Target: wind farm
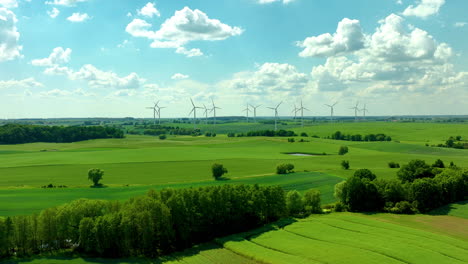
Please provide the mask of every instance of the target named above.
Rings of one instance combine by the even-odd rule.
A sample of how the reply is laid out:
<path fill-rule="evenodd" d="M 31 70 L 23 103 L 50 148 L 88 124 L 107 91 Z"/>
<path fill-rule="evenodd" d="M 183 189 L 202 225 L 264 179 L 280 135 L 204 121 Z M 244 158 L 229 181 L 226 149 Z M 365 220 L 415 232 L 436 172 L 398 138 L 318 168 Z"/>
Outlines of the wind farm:
<path fill-rule="evenodd" d="M 468 1 L 423 0 L 387 1 L 312 1 L 302 0 L 182 1 L 0 0 L 0 219 L 0 264 L 328 264 L 456 264 L 468 263 L 468 40 L 466 36 Z"/>

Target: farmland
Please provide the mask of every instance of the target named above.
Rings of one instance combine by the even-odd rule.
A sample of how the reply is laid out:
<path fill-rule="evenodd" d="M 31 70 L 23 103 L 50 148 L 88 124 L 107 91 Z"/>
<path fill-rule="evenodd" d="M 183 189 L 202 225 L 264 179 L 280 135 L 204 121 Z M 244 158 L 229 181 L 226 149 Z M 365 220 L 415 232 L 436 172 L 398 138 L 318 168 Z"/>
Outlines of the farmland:
<path fill-rule="evenodd" d="M 302 192 L 308 188 L 326 186 L 321 188 L 324 202 L 328 203 L 333 201 L 332 193 L 334 184 L 342 178 L 349 177 L 357 168 L 368 168 L 377 174 L 379 178 L 394 178 L 397 170 L 388 168 L 387 163 L 393 161 L 403 164 L 413 159 L 425 159 L 429 164 L 440 158 L 447 163 L 451 161 L 462 167 L 468 166 L 468 158 L 464 150 L 428 147 L 424 146 L 424 142 L 441 142 L 449 136 L 456 135 L 468 137 L 465 124 L 404 123 L 391 124 L 375 122 L 373 123 L 346 123 L 317 125 L 294 129 L 297 133 L 306 132 L 310 135 L 316 134 L 324 137 L 339 129 L 344 133 L 375 133 L 384 132 L 393 137 L 394 142 L 350 142 L 308 137 L 303 139 L 309 142 L 288 143 L 285 138 L 266 138 L 262 137 L 242 138 L 229 138 L 222 134 L 214 138 L 183 136 L 170 136 L 165 141 L 151 136 L 128 135 L 125 139 L 103 139 L 69 143 L 36 143 L 17 145 L 0 145 L 0 214 L 5 216 L 34 212 L 79 198 L 106 199 L 124 200 L 132 196 L 144 193 L 150 188 L 202 186 L 229 183 L 264 184 L 278 184 L 290 189 L 295 188 Z M 89 188 L 90 183 L 85 175 L 90 168 L 102 168 L 105 172 L 103 183 L 108 187 L 97 190 Z M 223 163 L 228 169 L 228 181 L 215 182 L 210 175 L 210 167 L 213 162 Z M 278 163 L 294 163 L 296 172 L 302 173 L 285 176 L 275 175 L 274 168 Z M 345 156 L 336 155 L 340 145 L 349 145 L 350 152 Z M 342 159 L 350 160 L 351 170 L 342 170 L 339 164 Z M 313 156 L 293 156 L 285 154 L 291 152 L 321 154 Z M 67 188 L 44 189 L 39 187 L 50 184 L 67 186 Z M 253 129 L 255 124 L 240 124 L 236 127 L 248 126 Z M 234 124 L 226 124 L 231 128 L 235 128 Z"/>

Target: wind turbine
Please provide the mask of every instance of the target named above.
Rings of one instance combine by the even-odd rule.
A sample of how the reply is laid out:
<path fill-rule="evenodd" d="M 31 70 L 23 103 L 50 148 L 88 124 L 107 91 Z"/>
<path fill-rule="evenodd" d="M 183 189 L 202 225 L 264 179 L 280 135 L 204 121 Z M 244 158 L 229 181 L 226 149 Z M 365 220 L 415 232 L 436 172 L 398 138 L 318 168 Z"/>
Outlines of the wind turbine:
<path fill-rule="evenodd" d="M 154 106 L 157 108 L 158 118 L 158 123 L 160 126 L 161 122 L 161 109 L 167 108 L 165 107 L 161 107 L 158 105 Z"/>
<path fill-rule="evenodd" d="M 275 111 L 275 131 L 277 131 L 277 126 L 278 110 L 279 106 L 283 103 L 281 102 L 275 107 L 266 107 Z"/>
<path fill-rule="evenodd" d="M 191 115 L 193 111 L 194 117 L 193 116 L 194 123 L 194 129 L 196 129 L 196 109 L 203 109 L 203 108 L 196 106 L 195 105 L 192 99 L 191 97 L 190 99 L 193 107 L 190 113 L 188 114 Z"/>
<path fill-rule="evenodd" d="M 294 118 L 293 116 L 294 121 L 297 117 L 297 113 L 299 110 L 296 106 L 296 104 L 294 104 L 294 108 L 292 112 L 294 113 Z"/>
<path fill-rule="evenodd" d="M 205 124 L 209 123 L 208 122 L 208 111 L 212 109 L 207 108 L 205 104 L 203 104 L 204 113 L 205 119 Z"/>
<path fill-rule="evenodd" d="M 145 107 L 148 109 L 152 109 L 153 111 L 153 123 L 155 126 L 156 122 L 156 116 L 157 112 L 159 116 L 158 106 L 159 102 L 159 101 L 153 104 L 155 105 L 152 107 Z"/>
<path fill-rule="evenodd" d="M 247 124 L 249 121 L 249 116 L 250 108 L 248 102 L 246 105 L 246 108 L 242 111 L 247 113 L 246 114 Z"/>
<path fill-rule="evenodd" d="M 364 104 L 364 107 L 360 110 L 364 113 L 363 114 L 364 119 L 366 116 L 366 112 L 369 112 L 366 107 L 366 104 Z"/>
<path fill-rule="evenodd" d="M 254 118 L 254 122 L 256 122 L 257 113 L 256 112 L 258 107 L 262 106 L 260 105 L 256 105 L 258 106 L 249 105 L 253 108 Z"/>
<path fill-rule="evenodd" d="M 355 106 L 349 109 L 354 109 L 355 113 L 355 119 L 357 122 L 358 118 L 358 114 L 357 116 L 358 111 L 360 111 L 359 107 L 358 109 L 359 102 L 357 102 Z"/>
<path fill-rule="evenodd" d="M 296 110 L 301 112 L 301 127 L 304 127 L 304 114 L 303 116 L 304 110 L 309 111 L 310 111 L 310 110 L 304 107 L 303 104 L 302 99 L 301 101 L 300 108 L 296 108 L 298 109 Z"/>
<path fill-rule="evenodd" d="M 212 105 L 211 112 L 213 112 L 213 116 L 214 118 L 213 123 L 215 126 L 216 122 L 216 109 L 222 109 L 218 107 L 215 104 L 213 99 L 211 97 Z"/>
<path fill-rule="evenodd" d="M 335 106 L 338 102 L 333 103 L 335 104 L 329 105 L 330 104 L 326 104 L 324 105 L 330 107 L 331 111 L 331 121 L 333 121 L 334 112 L 334 108 Z"/>

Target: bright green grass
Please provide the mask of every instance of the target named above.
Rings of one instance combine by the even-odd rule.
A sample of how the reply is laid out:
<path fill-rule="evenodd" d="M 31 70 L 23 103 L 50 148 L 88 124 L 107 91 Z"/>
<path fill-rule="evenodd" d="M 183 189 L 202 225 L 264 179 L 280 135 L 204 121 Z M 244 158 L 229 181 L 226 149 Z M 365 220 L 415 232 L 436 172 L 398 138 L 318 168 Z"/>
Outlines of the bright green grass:
<path fill-rule="evenodd" d="M 330 215 L 312 216 L 280 229 L 263 233 L 259 235 L 239 237 L 235 239 L 224 239 L 224 247 L 246 256 L 269 263 L 416 263 L 468 263 L 468 238 L 461 239 L 417 229 L 367 218 L 363 215 L 346 213 L 335 213 Z"/>
<path fill-rule="evenodd" d="M 447 215 L 459 217 L 463 218 L 468 219 L 468 201 L 462 201 L 464 202 L 453 203 L 431 211 L 431 214 L 436 215 Z"/>
<path fill-rule="evenodd" d="M 333 195 L 334 185 L 342 180 L 341 178 L 321 173 L 312 172 L 310 173 L 299 173 L 284 175 L 279 175 L 265 176 L 216 181 L 212 180 L 199 182 L 175 184 L 154 185 L 102 188 L 67 188 L 63 189 L 59 188 L 49 189 L 36 188 L 16 189 L 0 189 L 0 216 L 5 216 L 36 213 L 43 209 L 66 203 L 79 198 L 97 199 L 118 200 L 122 201 L 138 195 L 144 194 L 150 189 L 160 189 L 168 187 L 177 188 L 197 187 L 210 186 L 224 184 L 244 184 L 277 185 L 282 186 L 286 191 L 291 190 L 296 190 L 303 192 L 312 188 L 320 190 L 322 194 L 322 203 L 327 204 L 335 201 Z"/>

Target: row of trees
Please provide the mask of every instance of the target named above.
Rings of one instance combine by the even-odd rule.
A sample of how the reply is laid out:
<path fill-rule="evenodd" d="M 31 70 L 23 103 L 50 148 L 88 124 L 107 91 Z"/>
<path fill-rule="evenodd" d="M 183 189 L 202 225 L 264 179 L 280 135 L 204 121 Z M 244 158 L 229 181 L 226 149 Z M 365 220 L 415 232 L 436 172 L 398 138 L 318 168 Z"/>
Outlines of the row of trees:
<path fill-rule="evenodd" d="M 252 131 L 245 133 L 237 133 L 239 134 L 232 133 L 228 133 L 228 137 L 261 137 L 259 136 L 267 137 L 290 137 L 297 136 L 297 134 L 293 131 L 285 130 L 280 130 L 274 131 L 276 130 L 268 130 Z"/>
<path fill-rule="evenodd" d="M 354 175 L 347 180 L 337 184 L 335 187 L 335 195 L 339 202 L 338 207 L 344 207 L 351 211 L 385 211 L 395 213 L 405 213 L 426 212 L 446 204 L 467 199 L 468 195 L 468 170 L 454 167 L 444 169 L 431 167 L 417 159 L 402 167 L 398 173 L 399 179 L 386 180 L 377 178 L 370 170 L 364 169 L 357 170 Z"/>
<path fill-rule="evenodd" d="M 445 144 L 438 144 L 437 147 L 442 147 L 460 149 L 468 149 L 468 143 L 467 141 L 463 141 L 461 136 L 458 136 L 454 137 L 450 137 L 450 138 L 446 140 Z"/>
<path fill-rule="evenodd" d="M 39 214 L 0 218 L 0 258 L 14 255 L 24 256 L 66 249 L 71 249 L 89 256 L 113 257 L 142 256 L 154 257 L 185 249 L 195 244 L 209 241 L 216 237 L 248 230 L 279 219 L 288 215 L 285 191 L 279 186 L 267 187 L 240 185 L 223 185 L 223 186 L 183 189 L 166 189 L 159 191 L 150 190 L 147 195 L 133 198 L 124 203 L 105 201 L 81 199 L 62 206 L 46 209 Z M 301 210 L 314 211 L 318 209 L 313 202 L 317 200 L 316 193 L 303 198 Z"/>
<path fill-rule="evenodd" d="M 201 129 L 194 129 L 175 127 L 176 128 L 170 127 L 161 127 L 159 128 L 149 129 L 145 129 L 143 132 L 144 135 L 151 135 L 155 136 L 164 135 L 186 135 L 199 136 L 202 134 L 200 130 Z M 129 131 L 130 134 L 139 134 L 139 132 L 137 131 Z"/>
<path fill-rule="evenodd" d="M 391 141 L 392 139 L 391 137 L 381 133 L 377 134 L 372 134 L 364 135 L 357 134 L 353 135 L 349 134 L 345 134 L 339 131 L 337 131 L 334 133 L 329 137 L 328 138 L 336 140 L 357 141 Z"/>
<path fill-rule="evenodd" d="M 80 141 L 92 139 L 109 138 L 123 138 L 124 134 L 122 130 L 113 127 L 93 126 L 89 127 L 75 126 L 70 126 L 66 127 L 62 126 L 43 126 L 31 125 L 11 124 L 0 126 L 0 144 L 17 144 L 37 142 L 44 142 L 63 143 Z"/>

